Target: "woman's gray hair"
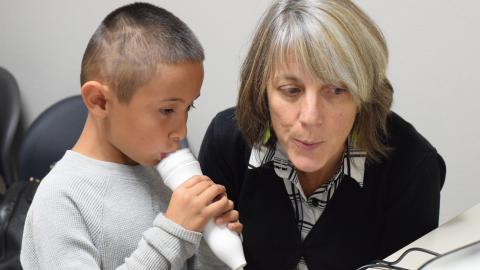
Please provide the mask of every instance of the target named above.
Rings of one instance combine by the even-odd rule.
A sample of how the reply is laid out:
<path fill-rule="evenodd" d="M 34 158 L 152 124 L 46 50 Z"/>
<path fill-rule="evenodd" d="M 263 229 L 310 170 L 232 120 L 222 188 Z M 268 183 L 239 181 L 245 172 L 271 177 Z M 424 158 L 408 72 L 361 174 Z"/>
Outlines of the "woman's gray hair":
<path fill-rule="evenodd" d="M 392 101 L 393 91 L 386 76 L 388 53 L 384 37 L 374 22 L 350 0 L 282 0 L 274 2 L 263 16 L 255 34 L 250 49 L 242 67 L 240 89 L 236 112 L 238 123 L 249 145 L 264 144 L 264 133 L 269 127 L 270 118 L 266 91 L 268 83 L 277 69 L 292 59 L 315 77 L 328 84 L 345 86 L 352 95 L 358 108 L 358 114 L 352 132 L 354 146 L 366 150 L 370 158 L 377 160 L 387 155 L 388 149 L 382 141 L 387 132 L 386 123 Z M 273 133 L 273 139 L 266 145 L 272 146 L 276 141 Z"/>

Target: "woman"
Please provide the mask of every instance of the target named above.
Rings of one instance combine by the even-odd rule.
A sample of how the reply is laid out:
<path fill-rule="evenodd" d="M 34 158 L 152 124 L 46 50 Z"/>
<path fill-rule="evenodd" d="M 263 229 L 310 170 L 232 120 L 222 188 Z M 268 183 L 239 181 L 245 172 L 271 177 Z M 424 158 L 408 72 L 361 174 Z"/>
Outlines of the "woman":
<path fill-rule="evenodd" d="M 352 269 L 390 254 L 438 226 L 440 191 L 445 178 L 445 164 L 433 146 L 408 123 L 390 110 L 393 91 L 386 76 L 387 60 L 387 49 L 383 36 L 372 20 L 349 0 L 280 0 L 272 5 L 261 20 L 242 68 L 240 90 L 237 107 L 219 113 L 211 123 L 202 144 L 199 159 L 204 173 L 227 188 L 229 196 L 235 203 L 244 225 L 243 237 L 248 269 Z"/>

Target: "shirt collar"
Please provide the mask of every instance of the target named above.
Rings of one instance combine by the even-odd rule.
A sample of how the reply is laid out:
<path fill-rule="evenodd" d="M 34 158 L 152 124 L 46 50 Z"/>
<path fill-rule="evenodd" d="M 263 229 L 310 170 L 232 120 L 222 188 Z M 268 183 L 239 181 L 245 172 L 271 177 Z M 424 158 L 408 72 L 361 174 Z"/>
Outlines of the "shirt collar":
<path fill-rule="evenodd" d="M 274 170 L 278 177 L 291 180 L 298 181 L 296 177 L 291 176 L 296 173 L 293 165 L 289 160 L 287 155 L 278 142 L 275 148 L 271 149 L 265 146 L 254 146 L 252 149 L 249 161 L 249 169 L 258 168 L 271 161 L 274 161 Z M 349 176 L 358 183 L 360 187 L 363 187 L 365 167 L 366 152 L 349 146 L 348 151 L 345 151 L 342 167 L 344 174 Z"/>

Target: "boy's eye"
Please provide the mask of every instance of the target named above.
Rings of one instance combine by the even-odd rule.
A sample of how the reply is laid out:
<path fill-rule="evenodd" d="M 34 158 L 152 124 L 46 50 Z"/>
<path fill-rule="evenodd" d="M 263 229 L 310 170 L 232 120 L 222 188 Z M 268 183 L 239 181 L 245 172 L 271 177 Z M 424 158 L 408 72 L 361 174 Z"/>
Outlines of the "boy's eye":
<path fill-rule="evenodd" d="M 195 109 L 196 108 L 193 102 L 192 104 L 187 107 L 187 112 L 191 110 L 189 109 L 193 109 L 191 108 Z"/>

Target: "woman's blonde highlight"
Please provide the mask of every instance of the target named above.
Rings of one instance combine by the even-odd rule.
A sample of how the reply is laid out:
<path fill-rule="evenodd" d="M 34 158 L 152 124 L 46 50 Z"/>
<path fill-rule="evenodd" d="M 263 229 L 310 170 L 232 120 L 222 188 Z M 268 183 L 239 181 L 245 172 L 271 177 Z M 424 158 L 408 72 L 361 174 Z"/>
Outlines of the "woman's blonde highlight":
<path fill-rule="evenodd" d="M 263 144 L 264 134 L 268 127 L 270 119 L 266 94 L 266 88 L 277 68 L 286 63 L 290 58 L 314 76 L 326 83 L 337 85 L 344 84 L 353 96 L 359 110 L 356 122 L 352 130 L 356 137 L 357 147 L 366 151 L 371 160 L 378 160 L 388 155 L 389 150 L 382 142 L 387 135 L 386 122 L 392 101 L 393 91 L 386 75 L 388 52 L 383 35 L 370 18 L 349 0 L 283 0 L 275 2 L 262 18 L 253 39 L 251 47 L 242 66 L 241 81 L 236 113 L 239 126 L 250 145 Z M 275 135 L 272 131 L 271 147 L 275 142 Z"/>

